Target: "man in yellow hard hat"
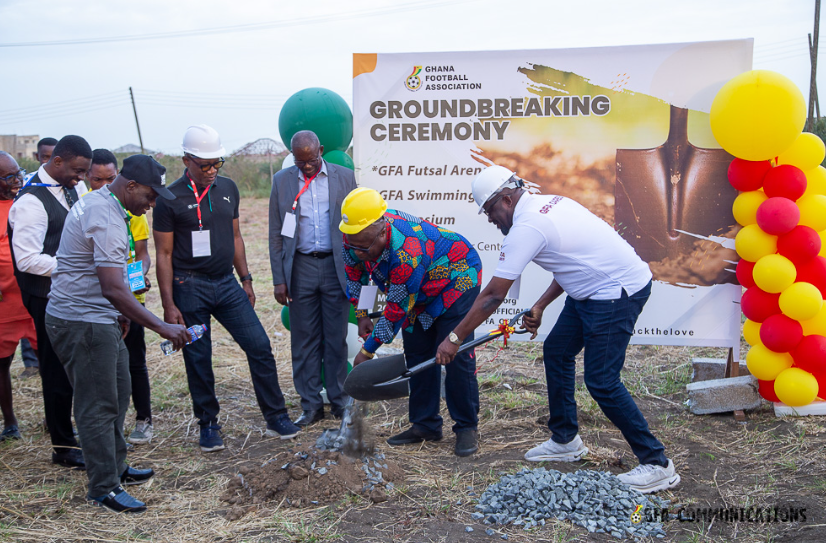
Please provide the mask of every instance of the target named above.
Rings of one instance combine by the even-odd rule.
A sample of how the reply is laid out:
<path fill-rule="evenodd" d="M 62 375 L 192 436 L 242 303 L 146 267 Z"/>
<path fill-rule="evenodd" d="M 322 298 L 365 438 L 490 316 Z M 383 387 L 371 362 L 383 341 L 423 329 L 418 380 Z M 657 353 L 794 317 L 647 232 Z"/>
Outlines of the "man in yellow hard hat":
<path fill-rule="evenodd" d="M 357 310 L 359 336 L 366 337 L 363 348 L 354 360 L 355 366 L 372 357 L 380 345 L 390 342 L 402 328 L 406 363 L 411 367 L 435 356 L 437 347 L 445 338 L 462 343 L 452 335 L 452 331 L 472 305 L 480 290 L 482 266 L 479 256 L 467 239 L 457 233 L 438 227 L 427 221 L 390 208 L 376 190 L 359 187 L 348 194 L 343 203 L 340 230 L 344 233 L 343 256 L 346 267 L 348 297 Z M 452 430 L 456 433 L 455 453 L 459 456 L 469 456 L 478 450 L 477 430 L 479 402 L 478 383 L 475 376 L 475 356 L 472 349 L 459 354 L 447 368 L 445 388 L 448 410 L 455 423 Z M 411 428 L 387 440 L 390 445 L 398 445 L 440 440 L 442 436 L 442 419 L 439 413 L 441 368 L 436 366 L 410 377 L 409 415 Z M 366 313 L 373 307 L 379 289 L 386 294 L 386 307 L 374 327 Z M 471 333 L 464 341 L 474 339 Z"/>

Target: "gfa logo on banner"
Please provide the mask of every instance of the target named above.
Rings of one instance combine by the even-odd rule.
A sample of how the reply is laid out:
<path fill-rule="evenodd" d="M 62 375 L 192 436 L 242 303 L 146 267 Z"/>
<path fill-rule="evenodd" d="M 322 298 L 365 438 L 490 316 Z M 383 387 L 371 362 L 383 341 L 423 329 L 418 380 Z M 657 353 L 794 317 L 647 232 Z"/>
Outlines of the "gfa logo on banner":
<path fill-rule="evenodd" d="M 405 86 L 411 91 L 419 91 L 422 85 L 422 81 L 419 75 L 422 70 L 422 66 L 414 66 L 411 74 L 406 78 L 405 82 Z"/>

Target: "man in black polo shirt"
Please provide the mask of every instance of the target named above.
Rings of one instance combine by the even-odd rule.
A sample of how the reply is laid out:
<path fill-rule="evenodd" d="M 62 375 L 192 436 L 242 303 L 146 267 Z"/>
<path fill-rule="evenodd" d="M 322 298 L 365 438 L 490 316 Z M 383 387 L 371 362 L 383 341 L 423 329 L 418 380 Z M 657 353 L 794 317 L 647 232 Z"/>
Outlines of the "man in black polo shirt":
<path fill-rule="evenodd" d="M 184 175 L 169 186 L 176 200 L 158 202 L 153 221 L 158 283 L 166 322 L 186 325 L 209 324 L 212 315 L 222 324 L 246 353 L 256 396 L 267 424 L 266 436 L 295 437 L 300 430 L 290 421 L 279 384 L 275 362 L 268 337 L 254 310 L 255 298 L 239 224 L 239 190 L 231 179 L 218 176 L 225 151 L 215 130 L 205 125 L 190 127 L 184 136 L 183 149 Z M 183 349 L 183 353 L 194 411 L 201 427 L 200 446 L 203 452 L 222 450 L 224 445 L 217 420 L 219 409 L 212 363 L 211 325 L 202 338 Z M 233 265 L 241 280 L 241 286 L 232 275 Z"/>

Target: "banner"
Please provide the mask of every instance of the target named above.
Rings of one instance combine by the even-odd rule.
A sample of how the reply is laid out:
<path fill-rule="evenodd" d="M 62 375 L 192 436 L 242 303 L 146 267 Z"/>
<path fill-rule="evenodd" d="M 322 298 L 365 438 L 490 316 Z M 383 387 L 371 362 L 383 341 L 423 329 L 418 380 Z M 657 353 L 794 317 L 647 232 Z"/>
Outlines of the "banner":
<path fill-rule="evenodd" d="M 727 181 L 726 170 L 732 157 L 718 146 L 710 131 L 708 112 L 717 90 L 733 76 L 751 69 L 753 40 L 696 43 L 557 50 L 354 55 L 354 158 L 359 185 L 379 189 L 390 208 L 403 210 L 469 238 L 482 258 L 486 282 L 496 268 L 503 235 L 479 213 L 471 193 L 471 181 L 486 166 L 498 163 L 539 186 L 542 193 L 571 197 L 613 226 L 649 265 L 655 278 L 651 297 L 638 321 L 633 344 L 739 347 L 741 288 L 734 277 L 736 223 L 731 211 L 736 192 Z M 496 314 L 480 330 L 488 331 L 498 320 L 530 307 L 552 282 L 552 275 L 531 263 Z M 546 310 L 541 333 L 546 336 L 562 308 L 562 297 Z"/>

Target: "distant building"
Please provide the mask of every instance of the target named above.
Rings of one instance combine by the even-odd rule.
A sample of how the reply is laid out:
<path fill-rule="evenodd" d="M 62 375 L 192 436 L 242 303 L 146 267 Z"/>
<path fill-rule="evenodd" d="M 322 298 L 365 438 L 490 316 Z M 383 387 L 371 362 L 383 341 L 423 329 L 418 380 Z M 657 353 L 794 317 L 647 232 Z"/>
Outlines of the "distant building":
<path fill-rule="evenodd" d="M 112 150 L 113 153 L 138 154 L 142 152 L 140 145 L 131 144 L 127 144 Z M 142 153 L 149 155 L 153 155 L 157 152 L 147 149 L 144 149 Z"/>
<path fill-rule="evenodd" d="M 39 135 L 0 135 L 0 150 L 7 152 L 16 158 L 30 158 L 36 160 L 37 150 L 37 143 L 40 139 Z"/>

